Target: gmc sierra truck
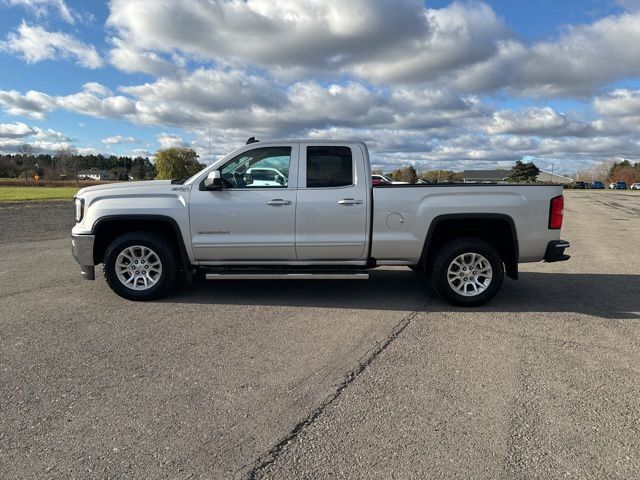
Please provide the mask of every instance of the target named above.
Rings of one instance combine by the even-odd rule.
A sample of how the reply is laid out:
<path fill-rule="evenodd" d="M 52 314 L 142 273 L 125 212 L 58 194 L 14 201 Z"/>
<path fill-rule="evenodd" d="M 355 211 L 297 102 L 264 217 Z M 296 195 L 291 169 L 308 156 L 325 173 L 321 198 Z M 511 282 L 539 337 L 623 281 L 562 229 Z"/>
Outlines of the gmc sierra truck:
<path fill-rule="evenodd" d="M 473 306 L 485 303 L 499 291 L 505 275 L 517 280 L 519 262 L 564 261 L 570 257 L 563 252 L 570 244 L 560 239 L 564 203 L 561 186 L 510 184 L 397 184 L 373 186 L 367 146 L 363 142 L 315 140 L 260 142 L 251 139 L 247 144 L 188 179 L 117 183 L 83 188 L 75 198 L 75 225 L 72 230 L 72 251 L 85 279 L 95 279 L 94 266 L 102 263 L 105 280 L 114 293 L 131 300 L 153 300 L 168 294 L 179 279 L 190 283 L 195 275 L 209 279 L 368 279 L 370 270 L 383 266 L 406 266 L 421 274 L 415 280 L 431 283 L 437 293 L 454 305 Z"/>

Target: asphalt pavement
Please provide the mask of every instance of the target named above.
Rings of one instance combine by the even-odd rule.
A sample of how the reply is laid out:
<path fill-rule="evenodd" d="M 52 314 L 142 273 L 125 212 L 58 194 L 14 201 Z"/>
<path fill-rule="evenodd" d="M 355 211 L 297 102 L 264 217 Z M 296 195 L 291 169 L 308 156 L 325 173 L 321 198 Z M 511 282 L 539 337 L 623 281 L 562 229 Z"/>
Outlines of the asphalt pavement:
<path fill-rule="evenodd" d="M 421 278 L 403 267 L 375 270 L 370 281 L 254 282 L 231 281 L 203 283 L 154 303 L 127 302 L 111 292 L 99 274 L 95 283 L 82 280 L 70 253 L 68 234 L 73 213 L 71 203 L 0 204 L 0 478 L 204 478 L 492 478 L 640 479 L 640 195 L 629 192 L 568 191 L 563 238 L 572 242 L 570 262 L 521 265 L 520 281 L 506 280 L 503 290 L 489 305 L 475 309 L 454 309 L 436 298 Z"/>

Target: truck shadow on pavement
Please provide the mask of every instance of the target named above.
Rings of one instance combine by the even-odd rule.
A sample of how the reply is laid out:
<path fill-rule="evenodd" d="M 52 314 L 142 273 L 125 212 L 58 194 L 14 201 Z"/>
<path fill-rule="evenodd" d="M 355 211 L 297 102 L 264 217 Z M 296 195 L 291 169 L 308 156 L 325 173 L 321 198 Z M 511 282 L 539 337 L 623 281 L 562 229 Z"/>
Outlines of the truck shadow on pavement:
<path fill-rule="evenodd" d="M 640 275 L 548 273 L 521 273 L 518 282 L 506 278 L 501 292 L 487 305 L 473 309 L 466 309 L 450 306 L 435 295 L 425 278 L 410 271 L 398 270 L 374 270 L 369 281 L 339 281 L 323 280 L 283 281 L 235 280 L 201 281 L 168 297 L 165 302 L 220 305 L 281 306 L 344 309 L 440 312 L 471 311 L 492 312 L 570 312 L 612 319 L 640 319 Z"/>

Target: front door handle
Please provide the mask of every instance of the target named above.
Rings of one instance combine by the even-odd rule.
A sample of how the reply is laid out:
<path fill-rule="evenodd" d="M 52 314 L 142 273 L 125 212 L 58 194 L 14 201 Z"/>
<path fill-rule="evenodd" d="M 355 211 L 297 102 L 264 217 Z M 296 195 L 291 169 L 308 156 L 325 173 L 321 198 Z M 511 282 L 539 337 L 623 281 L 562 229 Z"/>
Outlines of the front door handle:
<path fill-rule="evenodd" d="M 291 205 L 293 201 L 281 199 L 271 199 L 273 200 L 267 202 L 268 205 L 273 206 L 280 206 Z"/>
<path fill-rule="evenodd" d="M 358 200 L 351 198 L 346 198 L 338 201 L 338 204 L 343 205 L 359 205 L 363 203 L 363 201 L 362 200 Z"/>

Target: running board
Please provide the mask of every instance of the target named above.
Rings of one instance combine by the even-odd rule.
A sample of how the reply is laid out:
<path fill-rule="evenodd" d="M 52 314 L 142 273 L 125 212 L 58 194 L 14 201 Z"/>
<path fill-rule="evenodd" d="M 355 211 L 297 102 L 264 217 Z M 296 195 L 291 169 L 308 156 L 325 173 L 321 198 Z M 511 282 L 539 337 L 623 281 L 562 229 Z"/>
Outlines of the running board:
<path fill-rule="evenodd" d="M 365 280 L 369 279 L 369 273 L 365 272 L 321 272 L 307 273 L 299 272 L 277 273 L 267 272 L 263 273 L 262 272 L 233 272 L 205 273 L 206 280 L 242 280 L 249 279 L 272 280 Z"/>

